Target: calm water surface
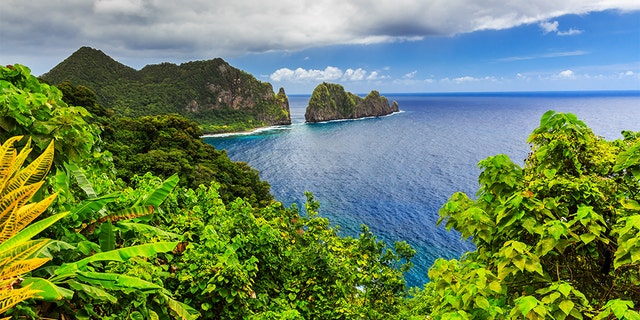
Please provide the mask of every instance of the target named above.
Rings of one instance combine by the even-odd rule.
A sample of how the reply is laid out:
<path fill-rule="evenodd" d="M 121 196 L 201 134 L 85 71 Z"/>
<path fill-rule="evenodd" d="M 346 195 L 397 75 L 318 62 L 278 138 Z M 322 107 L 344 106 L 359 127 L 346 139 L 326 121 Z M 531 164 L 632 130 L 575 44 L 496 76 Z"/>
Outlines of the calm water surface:
<path fill-rule="evenodd" d="M 387 94 L 388 99 L 398 101 L 401 112 L 386 117 L 315 124 L 304 124 L 304 112 L 310 96 L 289 96 L 293 125 L 274 128 L 252 134 L 204 138 L 218 149 L 225 149 L 233 160 L 246 162 L 260 171 L 262 178 L 270 182 L 274 197 L 286 205 L 297 203 L 302 209 L 305 200 L 304 191 L 311 191 L 321 205 L 320 214 L 339 227 L 342 235 L 357 236 L 361 224 L 366 224 L 379 238 L 388 242 L 406 240 L 419 252 L 414 260 L 415 266 L 406 277 L 411 286 L 420 286 L 426 282 L 428 269 L 436 258 L 456 258 L 474 247 L 461 239 L 458 233 L 446 231 L 442 225 L 437 228 L 438 210 L 454 192 L 462 191 L 473 197 L 477 189 L 478 161 L 499 153 L 508 154 L 515 163 L 522 164 L 529 150 L 526 137 L 538 126 L 540 117 L 548 110 L 574 113 L 599 135 L 609 139 L 621 138 L 620 130 L 640 131 L 640 92 L 593 92 L 587 93 L 431 94 Z"/>

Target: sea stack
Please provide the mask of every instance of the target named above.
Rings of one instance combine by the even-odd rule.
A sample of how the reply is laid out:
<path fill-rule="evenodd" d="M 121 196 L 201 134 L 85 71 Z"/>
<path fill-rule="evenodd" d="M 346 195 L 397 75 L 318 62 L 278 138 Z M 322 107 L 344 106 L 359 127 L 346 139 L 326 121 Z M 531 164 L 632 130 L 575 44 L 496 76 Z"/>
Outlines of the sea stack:
<path fill-rule="evenodd" d="M 356 119 L 366 117 L 374 117 L 387 115 L 399 111 L 397 102 L 393 101 L 390 105 L 387 98 L 380 95 L 378 91 L 372 90 L 364 99 L 358 96 L 345 90 L 340 84 L 322 83 L 315 88 L 309 101 L 305 114 L 305 120 L 310 123 L 327 121 L 345 119 Z"/>

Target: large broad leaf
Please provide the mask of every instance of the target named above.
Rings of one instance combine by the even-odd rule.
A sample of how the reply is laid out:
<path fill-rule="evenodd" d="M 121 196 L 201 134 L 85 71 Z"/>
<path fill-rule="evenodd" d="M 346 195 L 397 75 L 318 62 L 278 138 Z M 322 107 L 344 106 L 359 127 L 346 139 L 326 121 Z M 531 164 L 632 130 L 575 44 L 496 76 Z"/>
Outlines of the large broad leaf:
<path fill-rule="evenodd" d="M 58 301 L 64 299 L 72 299 L 74 292 L 65 288 L 60 287 L 45 279 L 39 278 L 25 277 L 22 282 L 22 286 L 31 285 L 31 289 L 41 291 L 37 294 L 37 298 L 42 300 L 49 301 Z"/>
<path fill-rule="evenodd" d="M 97 195 L 91 184 L 87 178 L 83 170 L 74 164 L 65 163 L 64 165 L 68 172 L 69 172 L 73 175 L 77 182 L 79 187 L 83 190 L 89 199 L 97 198 Z"/>
<path fill-rule="evenodd" d="M 99 211 L 107 204 L 116 200 L 120 195 L 118 192 L 116 192 L 96 198 L 87 200 L 82 202 L 82 204 L 73 211 L 73 216 L 82 216 L 86 213 L 91 212 L 95 212 Z"/>
<path fill-rule="evenodd" d="M 77 291 L 83 291 L 93 298 L 101 300 L 108 301 L 112 303 L 117 303 L 117 298 L 98 287 L 85 284 L 71 280 L 67 281 L 67 282 L 71 288 Z"/>
<path fill-rule="evenodd" d="M 96 223 L 102 223 L 108 221 L 114 222 L 118 221 L 131 219 L 143 216 L 150 215 L 154 213 L 154 206 L 148 205 L 144 206 L 136 206 L 116 211 L 116 212 L 105 216 L 97 220 Z"/>
<path fill-rule="evenodd" d="M 151 282 L 146 281 L 139 278 L 126 275 L 111 273 L 89 272 L 83 272 L 81 271 L 77 273 L 79 280 L 88 283 L 99 285 L 107 289 L 119 290 L 126 289 L 134 289 L 142 291 L 155 291 L 164 289 L 163 287 Z"/>
<path fill-rule="evenodd" d="M 184 320 L 193 320 L 197 319 L 201 314 L 196 310 L 190 306 L 179 301 L 175 300 L 168 296 L 163 294 L 163 295 L 167 301 L 167 305 L 169 309 L 173 311 L 178 318 Z"/>
<path fill-rule="evenodd" d="M 27 241 L 54 223 L 68 214 L 68 212 L 63 212 L 31 224 L 18 233 L 1 244 L 0 245 L 0 252 L 6 251 L 9 248 L 18 245 Z"/>
<path fill-rule="evenodd" d="M 102 252 L 110 251 L 115 249 L 115 235 L 113 229 L 112 222 L 105 222 L 100 225 L 99 238 L 99 242 Z"/>
<path fill-rule="evenodd" d="M 155 236 L 169 240 L 175 239 L 179 239 L 182 235 L 176 233 L 168 232 L 157 227 L 141 223 L 129 222 L 118 222 L 116 226 L 121 230 L 126 231 L 131 230 L 136 232 L 145 234 L 147 236 Z"/>
<path fill-rule="evenodd" d="M 56 274 L 62 276 L 72 275 L 80 270 L 84 270 L 84 267 L 91 262 L 106 261 L 119 261 L 123 262 L 133 257 L 150 257 L 158 253 L 171 251 L 176 247 L 179 242 L 158 242 L 156 243 L 146 244 L 123 248 L 121 249 L 98 253 L 74 263 L 68 263 L 64 264 L 55 271 Z"/>
<path fill-rule="evenodd" d="M 157 207 L 162 203 L 179 182 L 179 178 L 177 174 L 174 174 L 163 182 L 161 186 L 155 190 L 144 200 L 143 205 L 151 205 Z"/>

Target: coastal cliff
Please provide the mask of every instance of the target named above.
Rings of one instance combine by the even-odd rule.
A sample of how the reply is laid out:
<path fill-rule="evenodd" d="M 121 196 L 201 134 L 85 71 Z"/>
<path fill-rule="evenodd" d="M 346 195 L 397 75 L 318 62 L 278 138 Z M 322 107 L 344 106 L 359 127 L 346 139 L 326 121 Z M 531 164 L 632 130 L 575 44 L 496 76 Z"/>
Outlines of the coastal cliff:
<path fill-rule="evenodd" d="M 388 99 L 382 96 L 376 91 L 371 91 L 364 99 L 352 93 L 348 92 L 339 84 L 323 83 L 315 87 L 305 112 L 305 121 L 310 123 L 334 120 L 347 119 L 354 119 L 366 117 L 371 117 L 387 115 L 399 111 L 397 102 L 394 100 L 390 106 Z"/>
<path fill-rule="evenodd" d="M 138 71 L 118 62 L 99 50 L 87 47 L 82 47 L 40 78 L 54 85 L 68 80 L 75 85 L 86 86 L 96 93 L 99 103 L 105 107 L 114 109 L 117 115 L 131 117 L 177 113 L 199 124 L 205 133 L 241 131 L 265 126 L 291 124 L 288 99 L 282 87 L 276 94 L 270 83 L 259 81 L 253 76 L 230 65 L 222 59 L 218 58 L 210 60 L 189 62 L 178 65 L 171 63 L 148 65 Z"/>

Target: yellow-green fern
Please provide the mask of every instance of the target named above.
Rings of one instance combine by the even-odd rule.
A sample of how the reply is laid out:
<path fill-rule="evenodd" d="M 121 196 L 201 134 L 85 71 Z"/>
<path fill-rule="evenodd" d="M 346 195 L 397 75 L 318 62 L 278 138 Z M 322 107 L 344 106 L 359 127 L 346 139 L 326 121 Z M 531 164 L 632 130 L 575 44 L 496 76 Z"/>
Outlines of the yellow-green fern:
<path fill-rule="evenodd" d="M 52 195 L 38 202 L 28 203 L 41 186 L 42 180 L 48 172 L 52 162 L 54 152 L 53 141 L 41 155 L 30 164 L 23 168 L 22 167 L 31 149 L 30 139 L 19 153 L 13 145 L 23 137 L 22 136 L 9 138 L 0 148 L 0 315 L 19 302 L 37 296 L 39 290 L 32 290 L 30 286 L 20 287 L 21 276 L 33 270 L 46 263 L 48 259 L 36 257 L 42 246 L 47 245 L 48 239 L 31 240 L 32 237 L 65 215 L 59 214 L 32 224 L 30 223 L 46 210 L 56 195 Z"/>

